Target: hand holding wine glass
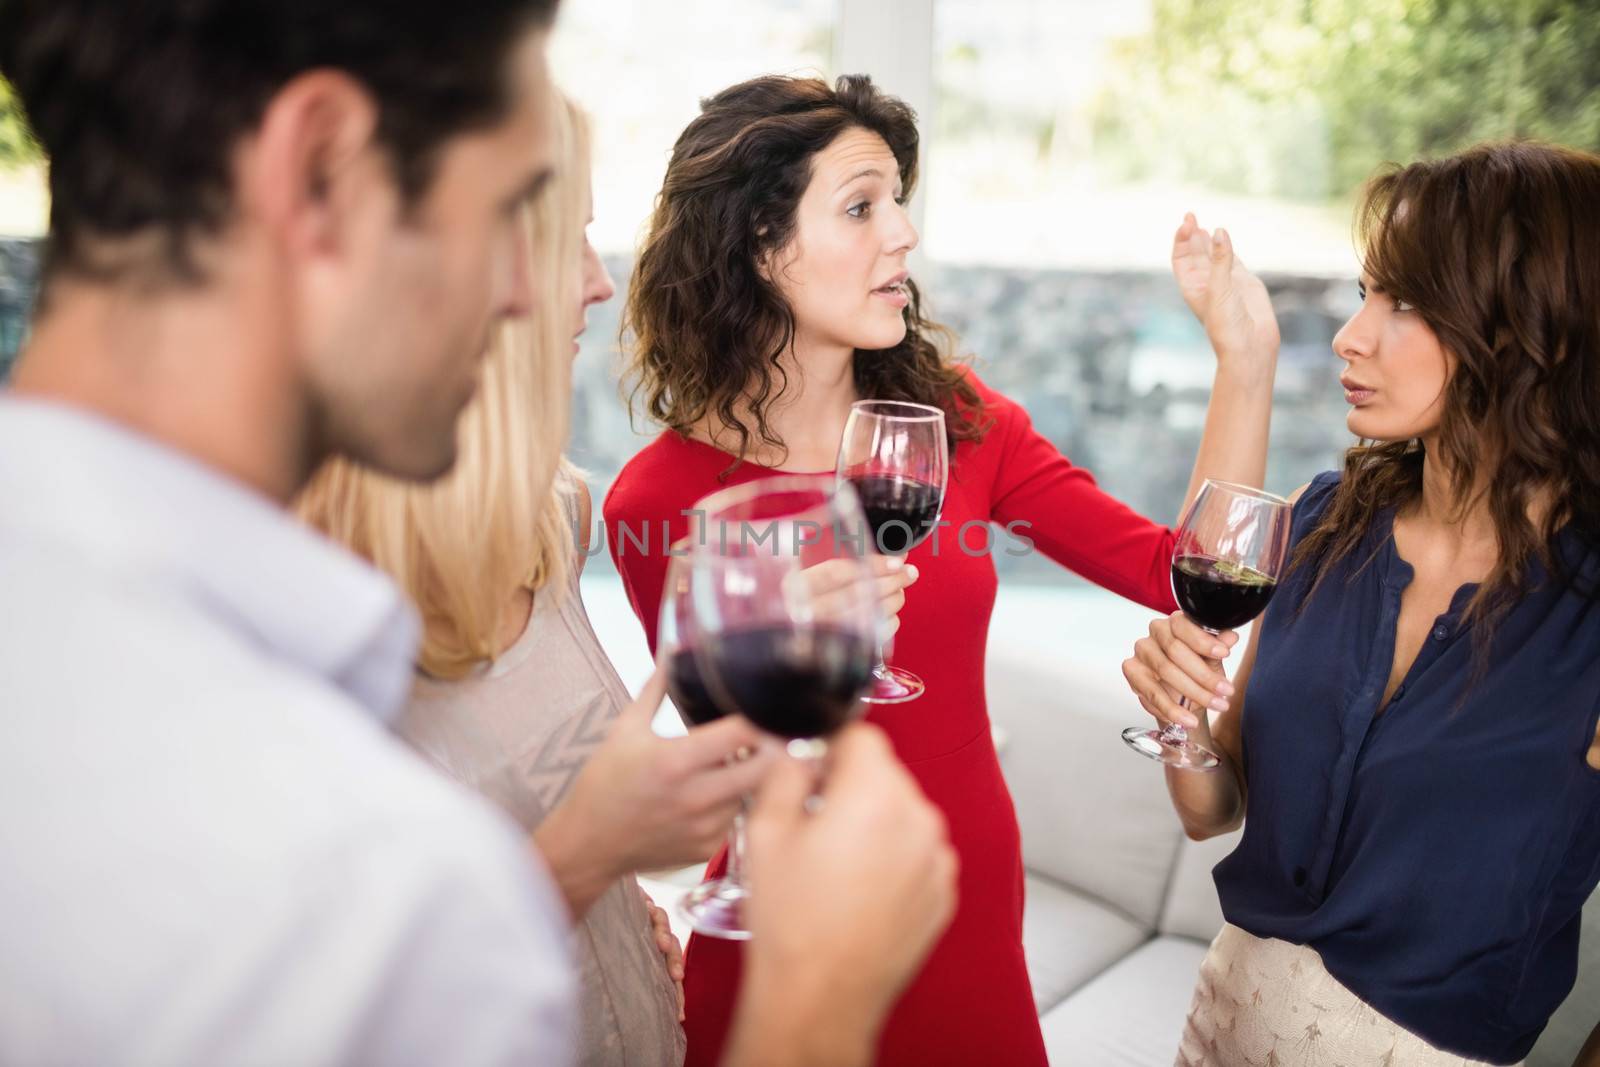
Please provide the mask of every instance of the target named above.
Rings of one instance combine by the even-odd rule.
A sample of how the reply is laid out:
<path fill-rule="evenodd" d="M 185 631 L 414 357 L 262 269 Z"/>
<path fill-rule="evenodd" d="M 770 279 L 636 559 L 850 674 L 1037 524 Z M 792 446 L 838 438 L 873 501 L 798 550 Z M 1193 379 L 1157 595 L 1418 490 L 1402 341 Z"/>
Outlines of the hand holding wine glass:
<path fill-rule="evenodd" d="M 941 511 L 948 477 L 948 443 L 944 413 L 940 408 L 904 402 L 867 400 L 853 404 L 840 445 L 836 467 L 837 478 L 852 485 L 858 496 L 878 554 L 903 558 L 934 531 Z M 880 650 L 870 691 L 865 699 L 871 703 L 898 703 L 916 699 L 925 689 L 923 681 L 912 672 L 887 666 Z"/>
<path fill-rule="evenodd" d="M 874 590 L 889 636 L 899 630 L 899 614 L 906 601 L 905 590 L 915 583 L 919 576 L 918 567 L 904 562 L 903 557 L 873 555 L 866 560 L 874 581 Z M 852 561 L 830 560 L 801 572 L 804 579 L 812 585 L 812 596 L 817 600 L 820 610 L 836 610 L 853 601 L 854 594 L 850 587 L 857 579 L 857 569 Z"/>
<path fill-rule="evenodd" d="M 1123 663 L 1124 677 L 1145 710 L 1162 722 L 1182 725 L 1199 744 L 1209 747 L 1208 717 L 1197 709 L 1227 711 L 1237 691 L 1221 667 L 1240 639 L 1236 631 L 1226 630 L 1213 634 L 1179 611 L 1151 621 L 1148 635 L 1135 642 L 1134 655 Z"/>
<path fill-rule="evenodd" d="M 1252 620 L 1266 609 L 1287 563 L 1291 510 L 1288 500 L 1254 488 L 1208 479 L 1187 511 L 1178 531 L 1171 567 L 1174 594 L 1186 618 L 1212 638 L 1210 651 L 1217 661 L 1226 655 L 1227 644 L 1221 635 Z M 1136 752 L 1175 767 L 1200 771 L 1218 766 L 1219 758 L 1207 747 L 1190 739 L 1183 719 L 1173 717 L 1161 731 L 1132 726 L 1123 732 L 1123 739 Z M 1181 706 L 1185 699 L 1194 698 L 1192 721 L 1198 722 L 1211 702 L 1231 696 L 1231 687 L 1224 678 L 1213 681 L 1210 693 L 1182 683 L 1181 674 L 1196 675 L 1193 669 L 1183 672 L 1174 664 L 1157 679 L 1175 690 Z M 1194 657 L 1194 651 L 1174 647 L 1175 651 Z"/>
<path fill-rule="evenodd" d="M 876 726 L 857 722 L 842 729 L 831 747 L 821 809 L 810 813 L 802 803 L 814 787 L 814 778 L 802 764 L 779 764 L 763 785 L 750 820 L 750 877 L 755 889 L 748 912 L 755 935 L 747 956 L 741 1009 L 726 1063 L 753 1063 L 774 1046 L 797 1051 L 796 1062 L 869 1063 L 884 1016 L 955 914 L 958 862 L 941 813 L 928 801 Z"/>
<path fill-rule="evenodd" d="M 534 833 L 534 839 L 574 912 L 580 915 L 615 879 L 638 870 L 676 866 L 709 858 L 727 832 L 743 795 L 755 788 L 769 770 L 777 753 L 747 721 L 734 717 L 692 729 L 686 737 L 666 738 L 655 734 L 651 723 L 668 686 L 665 672 L 657 670 L 636 699 L 623 709 L 603 742 L 577 776 L 567 794 Z M 754 753 L 750 758 L 730 763 L 730 757 L 741 750 Z"/>

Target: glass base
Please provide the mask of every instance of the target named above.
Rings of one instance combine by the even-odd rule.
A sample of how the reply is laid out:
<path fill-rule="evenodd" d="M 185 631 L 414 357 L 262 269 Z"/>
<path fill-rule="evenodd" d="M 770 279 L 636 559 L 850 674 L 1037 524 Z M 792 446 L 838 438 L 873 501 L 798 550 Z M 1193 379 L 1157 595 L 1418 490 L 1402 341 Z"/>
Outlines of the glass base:
<path fill-rule="evenodd" d="M 870 704 L 895 704 L 911 701 L 921 696 L 925 690 L 925 683 L 915 674 L 899 668 L 886 666 L 880 663 L 873 671 L 871 687 L 861 699 Z"/>
<path fill-rule="evenodd" d="M 688 920 L 693 929 L 702 935 L 735 941 L 750 940 L 751 934 L 742 921 L 743 902 L 748 897 L 748 888 L 724 878 L 703 883 L 690 891 L 679 901 L 679 910 Z"/>
<path fill-rule="evenodd" d="M 1168 766 L 1191 770 L 1209 770 L 1217 767 L 1220 761 L 1217 756 L 1204 747 L 1184 738 L 1175 739 L 1161 730 L 1142 727 L 1130 727 L 1122 732 L 1123 741 L 1135 751 Z"/>

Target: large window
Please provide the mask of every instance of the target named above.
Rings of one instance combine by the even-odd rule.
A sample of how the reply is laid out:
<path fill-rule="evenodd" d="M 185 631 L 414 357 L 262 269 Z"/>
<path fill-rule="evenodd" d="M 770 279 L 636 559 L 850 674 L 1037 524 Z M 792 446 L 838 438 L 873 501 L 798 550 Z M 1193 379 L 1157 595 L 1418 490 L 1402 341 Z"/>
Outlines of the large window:
<path fill-rule="evenodd" d="M 37 149 L 27 134 L 9 85 L 0 78 L 0 239 L 33 237 L 43 233 L 47 211 L 44 173 Z"/>
<path fill-rule="evenodd" d="M 1590 148 L 1600 145 L 1600 12 L 1591 0 L 1325 0 L 1314 3 L 1244 0 L 934 0 L 936 109 L 930 148 L 929 250 L 940 260 L 1096 269 L 1161 267 L 1170 220 L 1187 207 L 1227 220 L 1257 267 L 1300 274 L 1347 275 L 1352 267 L 1347 207 L 1350 195 L 1378 164 L 1451 151 L 1482 139 L 1536 135 Z"/>
<path fill-rule="evenodd" d="M 35 270 L 32 240 L 44 231 L 47 212 L 44 172 L 36 147 L 27 134 L 8 84 L 0 78 L 0 384 L 5 381 L 13 358 L 22 341 L 32 298 Z"/>
<path fill-rule="evenodd" d="M 1268 474 L 1269 487 L 1286 492 L 1332 465 L 1350 442 L 1330 339 L 1356 305 L 1351 218 L 1354 192 L 1380 164 L 1453 151 L 1484 138 L 1540 136 L 1595 150 L 1600 139 L 1600 21 L 1593 3 L 1552 0 L 1324 0 L 1305 4 L 1259 0 L 932 0 L 935 106 L 928 125 L 925 243 L 934 311 L 958 327 L 990 382 L 1025 403 L 1043 431 L 1112 492 L 1154 518 L 1171 521 L 1196 449 L 1214 363 L 1203 335 L 1177 297 L 1168 273 L 1171 234 L 1187 209 L 1209 226 L 1227 225 L 1244 260 L 1266 277 L 1283 330 Z M 1019 567 L 1019 578 L 1058 581 L 1062 572 L 1035 559 Z"/>
<path fill-rule="evenodd" d="M 761 0 L 732 4 L 717 0 L 605 0 L 564 5 L 552 46 L 552 66 L 557 80 L 595 119 L 596 217 L 590 234 L 600 252 L 629 256 L 661 182 L 673 142 L 698 111 L 699 100 L 743 79 L 766 73 L 826 74 L 830 67 L 837 0 Z"/>
<path fill-rule="evenodd" d="M 755 0 L 737 5 L 714 0 L 590 0 L 566 5 L 552 47 L 555 76 L 595 118 L 596 241 L 622 288 L 674 141 L 703 97 L 753 74 L 866 72 L 920 108 L 925 179 L 913 207 L 925 240 L 913 263 L 936 317 L 956 327 L 987 381 L 1027 405 L 1038 427 L 1112 492 L 1154 518 L 1171 522 L 1196 450 L 1214 359 L 1167 275 L 1171 234 L 1186 209 L 1229 228 L 1244 259 L 1268 278 L 1283 330 L 1268 484 L 1285 492 L 1333 464 L 1348 441 L 1330 337 L 1355 304 L 1350 218 L 1353 191 L 1380 163 L 1451 151 L 1481 138 L 1532 135 L 1600 149 L 1600 18 L 1593 0 L 1119 0 Z M 591 473 L 597 498 L 654 427 L 631 428 L 617 389 L 619 300 L 593 311 L 577 374 L 573 454 Z M 29 252 L 2 236 L 38 234 L 46 211 L 41 179 L 0 89 L 0 375 L 21 331 Z M 998 557 L 1014 581 L 1069 581 L 1050 563 Z"/>
<path fill-rule="evenodd" d="M 593 121 L 595 170 L 595 219 L 589 233 L 619 285 L 618 299 L 591 310 L 582 354 L 576 367 L 571 453 L 587 472 L 597 503 L 626 459 L 646 443 L 654 429 L 641 425 L 636 435 L 618 391 L 618 327 L 632 253 L 649 214 L 676 137 L 698 112 L 699 100 L 744 79 L 766 73 L 829 75 L 835 35 L 837 0 L 761 0 L 731 5 L 714 0 L 688 0 L 670 5 L 651 0 L 602 0 L 565 5 L 552 47 L 552 66 L 558 83 L 581 102 Z M 591 582 L 615 576 L 609 556 L 601 556 L 585 570 Z"/>
<path fill-rule="evenodd" d="M 557 42 L 557 74 L 594 112 L 598 133 L 597 238 L 620 282 L 675 137 L 703 95 L 758 71 L 867 71 L 922 110 L 925 177 L 916 207 L 925 236 L 916 267 L 935 316 L 956 327 L 985 379 L 1027 405 L 1038 427 L 1112 492 L 1154 518 L 1170 522 L 1190 473 L 1215 363 L 1168 275 L 1171 234 L 1186 210 L 1229 228 L 1244 259 L 1267 277 L 1283 329 L 1268 484 L 1285 493 L 1333 464 L 1349 441 L 1330 338 L 1355 307 L 1352 193 L 1381 162 L 1450 151 L 1484 137 L 1535 135 L 1600 148 L 1600 71 L 1584 58 L 1600 53 L 1600 18 L 1585 17 L 1593 3 L 1471 0 L 1328 0 L 1310 5 L 1246 0 L 854 0 L 679 7 L 597 0 L 570 8 Z M 645 437 L 632 435 L 615 389 L 617 305 L 595 311 L 580 373 L 574 449 L 600 490 Z M 997 559 L 1014 581 L 1071 581 L 1048 561 Z"/>

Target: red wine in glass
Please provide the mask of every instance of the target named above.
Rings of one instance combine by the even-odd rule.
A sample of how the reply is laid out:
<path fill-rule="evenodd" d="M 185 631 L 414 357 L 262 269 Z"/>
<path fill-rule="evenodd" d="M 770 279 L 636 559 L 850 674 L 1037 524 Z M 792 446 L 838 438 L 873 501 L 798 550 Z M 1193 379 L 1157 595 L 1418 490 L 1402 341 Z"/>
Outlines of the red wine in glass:
<path fill-rule="evenodd" d="M 729 632 L 710 645 L 706 654 L 732 702 L 759 728 L 784 739 L 805 739 L 829 736 L 854 717 L 858 696 L 869 683 L 876 655 L 871 634 L 821 625 L 800 630 L 782 626 L 767 626 Z"/>
<path fill-rule="evenodd" d="M 690 565 L 685 552 L 687 540 L 673 546 L 662 598 L 657 631 L 657 652 L 666 669 L 668 693 L 688 729 L 704 725 L 726 715 L 728 710 L 715 699 L 705 679 L 694 647 L 700 639 L 694 620 Z M 742 914 L 749 890 L 744 878 L 745 825 L 742 803 L 727 837 L 727 866 L 721 877 L 707 880 L 685 893 L 678 907 L 697 932 L 728 940 L 746 940 L 750 935 Z"/>
<path fill-rule="evenodd" d="M 672 653 L 668 661 L 667 687 L 669 695 L 687 726 L 705 725 L 723 717 L 726 713 L 717 703 L 703 680 L 694 651 L 687 649 L 681 649 Z"/>
<path fill-rule="evenodd" d="M 789 753 L 806 758 L 822 752 L 825 739 L 861 712 L 861 698 L 870 681 L 881 617 L 866 540 L 866 523 L 854 490 L 837 477 L 784 475 L 722 490 L 694 505 L 709 531 L 691 552 L 698 662 L 712 695 L 730 713 L 737 712 L 768 733 L 787 740 Z"/>
<path fill-rule="evenodd" d="M 679 601 L 689 605 L 696 661 L 709 693 L 725 712 L 742 714 L 758 727 L 787 741 L 786 751 L 798 759 L 817 760 L 826 752 L 826 739 L 862 711 L 861 695 L 870 683 L 880 611 L 865 541 L 865 521 L 853 490 L 835 477 L 782 475 L 722 490 L 696 503 L 694 511 L 705 525 L 686 565 L 675 559 L 688 591 Z M 738 931 L 713 934 L 740 940 L 749 936 L 742 925 Z M 730 851 L 729 872 L 734 873 L 734 853 Z"/>
<path fill-rule="evenodd" d="M 1255 618 L 1264 611 L 1276 588 L 1277 580 L 1251 567 L 1199 555 L 1175 556 L 1172 565 L 1172 583 L 1176 599 L 1186 615 L 1206 629 L 1215 632 L 1237 628 Z"/>
<path fill-rule="evenodd" d="M 880 473 L 851 475 L 848 479 L 856 491 L 875 543 L 885 555 L 905 555 L 932 532 L 942 507 L 943 487 L 904 476 Z"/>
<path fill-rule="evenodd" d="M 1187 618 L 1213 634 L 1236 628 L 1258 617 L 1268 606 L 1286 564 L 1292 510 L 1287 500 L 1255 488 L 1208 479 L 1186 512 L 1178 530 L 1171 568 L 1174 596 Z M 1138 753 L 1180 769 L 1203 770 L 1219 766 L 1218 755 L 1189 739 L 1184 726 L 1172 722 L 1163 728 L 1131 727 L 1122 732 L 1123 740 Z"/>
<path fill-rule="evenodd" d="M 878 552 L 903 557 L 935 531 L 948 478 L 948 445 L 944 412 L 936 407 L 905 402 L 868 400 L 853 404 L 841 442 L 836 467 L 837 478 L 855 488 Z M 900 703 L 918 698 L 926 686 L 916 674 L 884 664 L 881 649 L 866 699 L 870 703 Z"/>

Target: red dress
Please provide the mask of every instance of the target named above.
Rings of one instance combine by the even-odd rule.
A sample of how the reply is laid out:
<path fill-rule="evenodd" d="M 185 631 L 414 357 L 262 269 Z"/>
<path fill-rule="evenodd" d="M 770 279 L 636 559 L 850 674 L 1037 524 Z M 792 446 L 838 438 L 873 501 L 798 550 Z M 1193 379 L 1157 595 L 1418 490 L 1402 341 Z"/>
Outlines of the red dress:
<path fill-rule="evenodd" d="M 1018 824 L 991 738 L 984 691 L 986 637 L 998 582 L 993 560 L 982 552 L 987 522 L 1033 524 L 1018 530 L 1048 556 L 1103 587 L 1163 612 L 1176 610 L 1169 584 L 1174 535 L 1109 496 L 1034 429 L 1024 410 L 973 377 L 994 425 L 982 443 L 960 442 L 954 454 L 941 518 L 951 524 L 910 552 L 921 578 L 909 591 L 890 660 L 920 675 L 928 685 L 923 697 L 910 703 L 873 707 L 868 718 L 883 728 L 926 794 L 944 813 L 961 862 L 958 915 L 887 1020 L 876 1063 L 892 1067 L 1042 1067 L 1047 1062 L 1022 949 L 1023 875 Z M 663 548 L 689 532 L 684 511 L 716 489 L 773 475 L 771 469 L 743 463 L 724 479 L 731 455 L 668 430 L 627 463 L 604 501 L 610 550 L 653 650 L 667 559 Z M 717 1067 L 729 1027 L 739 980 L 741 945 L 695 935 L 686 950 L 688 1067 Z M 967 522 L 965 537 L 968 552 L 956 544 Z"/>

